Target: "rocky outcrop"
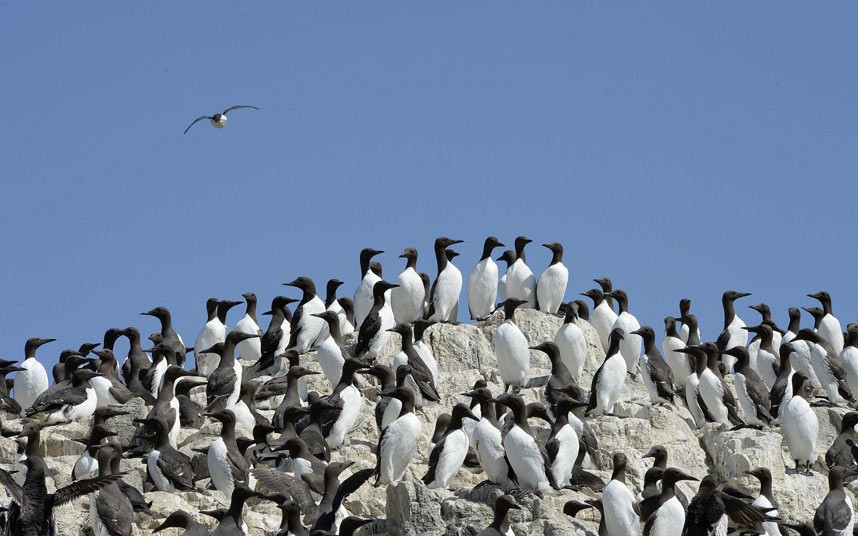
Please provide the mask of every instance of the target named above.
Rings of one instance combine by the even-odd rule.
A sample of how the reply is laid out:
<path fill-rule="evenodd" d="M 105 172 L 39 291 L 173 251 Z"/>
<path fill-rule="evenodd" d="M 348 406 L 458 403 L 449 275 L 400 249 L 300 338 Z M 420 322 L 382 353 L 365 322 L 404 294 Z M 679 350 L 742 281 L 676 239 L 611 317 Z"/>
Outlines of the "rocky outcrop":
<path fill-rule="evenodd" d="M 835 436 L 844 409 L 815 408 L 820 421 L 819 460 L 811 477 L 794 473 L 779 430 L 730 430 L 711 424 L 697 431 L 690 415 L 679 398 L 675 406 L 652 406 L 641 382 L 628 377 L 614 415 L 588 419 L 597 440 L 601 458 L 608 461 L 616 450 L 626 452 L 629 462 L 627 473 L 629 486 L 639 491 L 644 473 L 652 461 L 640 458 L 654 443 L 667 446 L 670 463 L 699 478 L 712 471 L 754 494 L 757 484 L 742 473 L 757 466 L 769 467 L 773 474 L 775 495 L 781 506 L 781 515 L 792 521 L 808 521 L 827 490 L 823 455 Z M 485 379 L 494 393 L 504 390 L 497 375 L 492 338 L 503 316 L 500 312 L 477 324 L 438 324 L 428 329 L 424 337 L 438 361 L 440 376 L 436 381 L 443 403 L 422 408 L 417 414 L 423 424 L 423 437 L 403 483 L 375 488 L 372 479 L 349 498 L 345 505 L 350 512 L 379 518 L 358 534 L 463 536 L 475 534 L 491 522 L 494 501 L 505 492 L 493 484 L 485 484 L 483 472 L 462 469 L 447 490 L 429 490 L 420 480 L 427 470 L 427 445 L 437 416 L 464 399 L 458 394 L 471 388 L 476 380 Z M 574 520 L 562 514 L 562 504 L 571 499 L 583 501 L 596 493 L 563 490 L 542 495 L 524 494 L 517 498 L 523 509 L 510 512 L 512 531 L 518 535 L 596 535 L 600 516 L 594 509 L 584 510 Z M 227 507 L 221 493 L 206 489 L 207 480 L 202 479 L 193 493 L 146 492 L 154 517 L 140 516 L 134 534 L 148 534 L 171 512 L 179 507 L 190 512 Z M 72 439 L 86 437 L 90 423 L 80 423 L 44 429 L 42 445 L 49 462 L 49 489 L 69 484 L 72 466 L 83 447 Z M 356 427 L 332 459 L 358 461 L 344 475 L 375 466 L 375 451 L 378 438 L 372 411 L 377 388 L 365 382 L 363 406 Z M 552 339 L 562 319 L 530 310 L 518 310 L 515 319 L 533 345 Z M 192 457 L 195 466 L 205 473 L 205 456 L 192 449 L 205 448 L 219 435 L 219 424 L 209 421 L 198 430 L 183 430 L 179 439 L 180 450 Z M 281 514 L 271 502 L 250 501 L 245 516 L 251 535 L 275 533 Z M 57 511 L 63 534 L 90 534 L 87 497 Z M 589 390 L 589 382 L 604 356 L 595 331 L 585 321 L 580 322 L 590 345 L 581 388 Z M 135 431 L 130 419 L 145 415 L 146 409 L 139 400 L 128 406 L 132 414 L 112 420 L 126 445 Z M 142 488 L 146 468 L 137 458 L 121 463 L 128 482 Z M 0 438 L 0 461 L 6 468 L 17 458 L 15 441 Z M 548 375 L 550 366 L 544 353 L 532 352 L 532 378 Z M 394 333 L 378 360 L 388 364 L 399 349 L 399 338 Z M 325 393 L 332 389 L 322 375 L 308 377 L 310 389 Z M 546 422 L 531 420 L 536 436 L 544 441 L 550 432 Z M 588 463 L 587 469 L 607 481 L 610 470 Z M 541 397 L 541 387 L 521 391 L 527 402 Z M 695 493 L 696 483 L 680 482 L 679 487 L 689 498 Z M 320 370 L 312 353 L 304 359 L 307 367 Z M 217 522 L 203 514 L 196 518 L 211 528 Z M 192 394 L 199 400 L 204 388 L 196 388 Z M 251 431 L 239 428 L 238 434 L 249 436 Z M 163 534 L 177 534 L 171 528 Z"/>

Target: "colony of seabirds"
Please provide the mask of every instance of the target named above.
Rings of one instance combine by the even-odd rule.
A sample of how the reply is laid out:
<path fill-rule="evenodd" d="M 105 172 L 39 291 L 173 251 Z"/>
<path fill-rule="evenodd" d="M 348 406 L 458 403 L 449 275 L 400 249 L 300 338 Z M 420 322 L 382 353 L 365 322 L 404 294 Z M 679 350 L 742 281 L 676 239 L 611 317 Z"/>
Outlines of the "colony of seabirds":
<path fill-rule="evenodd" d="M 596 456 L 589 417 L 612 413 L 628 376 L 646 386 L 652 405 L 687 406 L 698 428 L 712 421 L 727 427 L 779 428 L 798 472 L 810 472 L 815 456 L 819 422 L 810 404 L 849 405 L 858 391 L 858 324 L 842 329 L 826 291 L 809 294 L 821 307 L 804 307 L 814 317 L 814 328 L 800 328 L 800 309 L 790 308 L 788 329 L 777 327 L 766 304 L 752 306 L 763 317 L 757 326 L 747 326 L 735 312 L 734 301 L 749 295 L 731 290 L 723 293 L 724 326 L 716 342 L 702 342 L 689 299 L 680 301 L 678 317 L 665 318 L 666 335 L 658 345 L 654 327 L 640 325 L 628 308 L 628 295 L 605 278 L 582 295 L 592 300 L 563 302 L 568 280 L 561 243 L 543 244 L 554 256 L 538 279 L 526 264 L 524 236 L 498 258 L 508 266 L 500 273 L 492 253 L 504 245 L 494 237 L 486 238 L 481 258 L 466 280 L 451 261 L 457 254 L 448 248 L 462 241 L 441 237 L 434 244 L 437 278 L 416 272 L 417 250 L 404 250 L 405 268 L 392 283 L 382 279 L 377 250 L 365 249 L 360 254 L 362 280 L 352 299 L 335 297 L 341 281 L 328 280 L 324 300 L 311 278 L 300 277 L 285 284 L 300 291 L 300 298 L 275 297 L 268 312 L 270 323 L 263 332 L 256 319 L 257 296 L 245 293 L 246 313 L 232 329 L 227 328 L 227 311 L 243 302 L 210 298 L 206 304 L 208 319 L 191 349 L 173 328 L 169 310 L 158 306 L 142 314 L 158 318 L 162 329 L 150 337 L 155 346 L 144 351 L 138 328 L 108 329 L 103 342 L 61 352 L 52 386 L 36 350 L 53 339 L 27 339 L 23 362 L 1 361 L 3 375 L 14 373 L 14 379 L 0 383 L 5 420 L 22 419 L 20 461 L 0 475 L 11 501 L 3 509 L 6 535 L 63 534 L 51 516 L 54 508 L 89 493 L 94 535 L 129 536 L 135 515 L 148 510 L 143 491 L 184 492 L 202 486 L 187 456 L 176 449 L 180 426 L 200 427 L 203 418 L 222 422 L 221 436 L 205 450 L 211 484 L 229 503 L 229 508 L 203 512 L 176 511 L 161 521 L 155 532 L 178 526 L 189 536 L 245 534 L 242 512 L 247 500 L 274 501 L 282 511 L 281 536 L 350 534 L 374 518 L 346 515 L 344 499 L 363 485 L 386 486 L 402 480 L 415 452 L 423 427 L 414 412 L 441 400 L 435 382 L 439 366 L 422 336 L 432 323 L 456 321 L 463 282 L 471 319 L 481 321 L 502 308 L 504 319 L 492 336 L 504 392 L 491 392 L 481 380 L 438 420 L 424 483 L 430 488 L 447 488 L 464 464 L 476 469 L 507 492 L 495 502 L 494 521 L 478 535 L 512 534 L 507 516 L 525 494 L 551 494 L 560 488 L 591 489 L 602 497 L 583 503 L 568 501 L 562 511 L 572 517 L 587 507 L 601 511 L 599 535 L 762 534 L 852 534 L 854 513 L 843 483 L 856 475 L 854 432 L 858 413 L 846 413 L 841 433 L 826 452 L 830 491 L 806 524 L 788 525 L 774 503 L 770 470 L 763 467 L 747 472 L 760 480 L 760 493 L 750 497 L 712 473 L 702 478 L 693 498 L 677 492 L 676 482 L 699 480 L 668 463 L 667 449 L 655 444 L 649 454 L 654 460 L 637 495 L 625 482 L 626 454 L 614 453 L 611 480 L 605 483 L 581 467 L 585 455 Z M 74 471 L 72 484 L 47 494 L 46 463 L 40 448 L 40 428 L 82 420 L 92 424 Z M 353 462 L 331 462 L 331 453 L 347 443 L 362 403 L 357 378 L 378 384 L 374 418 L 379 430 L 375 468 L 356 471 L 341 482 L 339 477 Z M 566 318 L 553 340 L 531 347 L 516 323 L 516 308 L 532 308 Z M 137 396 L 150 408 L 130 446 L 117 444 L 109 421 Z M 530 385 L 531 350 L 545 353 L 553 366 L 538 403 L 525 404 L 519 393 Z M 606 355 L 593 377 L 581 377 L 588 346 L 577 323 L 581 317 L 593 324 Z M 125 483 L 118 462 L 124 457 L 143 458 L 148 475 L 144 491 Z M 312 348 L 331 391 L 307 393 L 304 377 L 316 373 L 304 366 Z M 393 331 L 402 337 L 401 352 L 388 364 L 376 358 Z M 552 425 L 548 441 L 541 445 L 534 437 L 527 419 L 542 418 Z M 129 339 L 130 351 L 121 365 L 111 349 L 120 336 Z M 205 385 L 206 407 L 199 407 L 189 395 L 191 389 Z M 219 520 L 213 533 L 198 521 L 200 513 Z M 253 432 L 253 438 L 236 437 L 237 422 Z M 347 349 L 343 337 L 357 331 L 357 345 Z M 195 370 L 184 368 L 189 351 L 195 352 Z M 274 410 L 270 420 L 258 411 Z"/>

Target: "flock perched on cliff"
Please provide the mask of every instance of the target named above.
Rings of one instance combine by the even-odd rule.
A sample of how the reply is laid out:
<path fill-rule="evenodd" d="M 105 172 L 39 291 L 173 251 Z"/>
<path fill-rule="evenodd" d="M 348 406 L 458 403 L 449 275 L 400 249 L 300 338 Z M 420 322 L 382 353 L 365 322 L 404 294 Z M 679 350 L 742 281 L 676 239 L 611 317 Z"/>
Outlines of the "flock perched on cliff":
<path fill-rule="evenodd" d="M 161 326 L 146 350 L 137 327 L 108 329 L 101 343 L 63 351 L 53 369 L 54 384 L 35 354 L 49 339 L 27 339 L 23 362 L 0 360 L 0 374 L 15 376 L 0 383 L 0 403 L 5 423 L 21 421 L 13 436 L 21 442 L 20 458 L 13 468 L 0 469 L 0 481 L 11 500 L 2 509 L 5 535 L 63 534 L 52 518 L 53 508 L 89 494 L 93 534 L 130 536 L 136 515 L 148 515 L 147 490 L 183 493 L 209 482 L 230 504 L 226 509 L 197 512 L 176 511 L 161 521 L 156 531 L 178 526 L 187 536 L 247 534 L 241 515 L 247 501 L 273 501 L 283 513 L 279 536 L 349 535 L 376 520 L 368 515 L 348 515 L 343 501 L 363 485 L 392 485 L 404 479 L 424 431 L 416 413 L 452 394 L 461 400 L 439 417 L 430 445 L 428 470 L 421 480 L 429 488 L 448 488 L 463 466 L 484 473 L 486 480 L 507 492 L 494 502 L 495 518 L 479 535 L 512 535 L 507 515 L 525 494 L 589 488 L 601 498 L 566 503 L 562 511 L 572 517 L 588 507 L 601 511 L 600 536 L 743 534 L 852 534 L 854 512 L 844 485 L 856 476 L 858 412 L 845 413 L 840 434 L 825 454 L 830 490 L 811 521 L 793 526 L 777 508 L 768 467 L 747 472 L 760 481 L 760 494 L 750 497 L 712 473 L 702 478 L 693 498 L 678 492 L 677 482 L 699 480 L 679 467 L 668 466 L 668 450 L 656 444 L 647 456 L 654 459 L 638 495 L 626 485 L 626 452 L 615 452 L 612 460 L 603 460 L 589 418 L 613 414 L 628 379 L 643 383 L 653 405 L 687 408 L 698 428 L 714 422 L 728 428 L 780 429 L 797 472 L 815 471 L 819 424 L 811 405 L 849 406 L 858 394 L 858 325 L 850 323 L 845 331 L 833 313 L 831 296 L 823 290 L 810 295 L 821 307 L 803 307 L 814 319 L 813 328 L 802 328 L 799 308 L 789 308 L 789 327 L 778 327 L 767 304 L 751 306 L 762 316 L 758 325 L 746 326 L 733 303 L 749 294 L 729 290 L 723 294 L 724 324 L 718 340 L 703 342 L 689 300 L 680 300 L 678 316 L 666 316 L 660 345 L 653 326 L 641 326 L 630 310 L 630 296 L 605 277 L 581 295 L 590 299 L 564 302 L 569 278 L 560 242 L 545 243 L 553 258 L 538 279 L 526 263 L 525 248 L 531 241 L 523 236 L 497 259 L 507 266 L 500 271 L 493 256 L 503 245 L 495 236 L 486 239 L 480 260 L 465 282 L 450 247 L 462 241 L 441 237 L 435 240 L 436 279 L 417 271 L 418 251 L 409 247 L 400 255 L 406 266 L 393 282 L 385 281 L 375 257 L 384 252 L 368 248 L 360 253 L 361 280 L 353 299 L 336 297 L 341 280 L 328 280 L 323 298 L 311 277 L 299 277 L 284 284 L 299 291 L 300 298 L 273 297 L 266 330 L 258 324 L 256 294 L 246 293 L 243 302 L 210 298 L 206 303 L 207 321 L 190 349 L 175 330 L 168 308 L 156 307 L 141 314 L 156 318 Z M 502 309 L 503 318 L 492 337 L 502 391 L 493 392 L 483 379 L 464 393 L 438 393 L 439 364 L 423 336 L 433 324 L 456 322 L 463 284 L 470 318 L 481 323 Z M 91 423 L 69 485 L 48 494 L 40 429 L 77 420 Z M 336 459 L 336 451 L 348 443 L 368 391 L 372 393 L 378 436 L 375 466 L 341 478 L 354 462 Z M 202 477 L 177 442 L 182 427 L 200 428 L 206 420 L 221 422 L 221 435 L 204 450 L 208 474 Z M 519 308 L 535 309 L 565 319 L 553 339 L 532 346 L 515 320 Z M 134 419 L 138 429 L 130 444 L 118 444 L 110 423 L 134 397 L 144 400 L 149 415 Z M 605 358 L 591 378 L 583 375 L 589 344 L 579 323 L 582 319 L 595 327 Z M 120 460 L 141 457 L 148 471 L 143 490 L 124 482 Z M 552 365 L 548 377 L 531 377 L 532 351 L 544 354 Z M 401 338 L 401 353 L 385 363 L 381 352 L 394 332 Z M 537 441 L 528 419 L 544 419 L 551 428 L 547 441 Z M 329 382 L 329 392 L 308 392 L 306 377 L 321 374 Z M 227 312 L 245 302 L 247 311 L 231 330 L 227 328 Z M 121 336 L 127 338 L 130 350 L 121 364 L 112 350 Z M 606 484 L 585 467 L 613 468 Z M 197 520 L 200 513 L 219 520 L 212 532 Z M 539 401 L 526 404 L 522 390 L 538 389 Z M 205 387 L 205 406 L 194 394 Z M 252 430 L 252 438 L 240 436 L 237 430 Z M 318 366 L 308 367 L 311 350 Z M 193 351 L 195 366 L 185 358 Z"/>

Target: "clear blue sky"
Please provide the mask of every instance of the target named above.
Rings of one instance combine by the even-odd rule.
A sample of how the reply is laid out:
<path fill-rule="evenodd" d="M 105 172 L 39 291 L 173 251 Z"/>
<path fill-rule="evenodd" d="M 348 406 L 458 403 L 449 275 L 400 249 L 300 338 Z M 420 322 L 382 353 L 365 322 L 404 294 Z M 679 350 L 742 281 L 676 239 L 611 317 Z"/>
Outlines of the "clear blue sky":
<path fill-rule="evenodd" d="M 275 294 L 298 295 L 280 284 L 299 275 L 344 279 L 343 293 L 351 295 L 359 279 L 358 251 L 367 245 L 388 251 L 381 257 L 388 280 L 400 272 L 403 247 L 420 249 L 420 268 L 434 275 L 431 242 L 439 234 L 464 239 L 457 262 L 467 277 L 488 234 L 510 244 L 519 233 L 535 239 L 527 259 L 538 275 L 551 257 L 542 242 L 562 241 L 572 274 L 567 297 L 592 287 L 591 278 L 607 275 L 629 292 L 632 312 L 660 332 L 664 315 L 675 314 L 680 297 L 691 297 L 705 337 L 715 338 L 721 326 L 720 294 L 729 287 L 755 294 L 740 302 L 740 314 L 751 323 L 759 317 L 745 306 L 766 300 L 784 325 L 788 306 L 816 304 L 804 294 L 826 288 L 844 325 L 858 316 L 856 209 L 858 154 L 858 3 L 780 3 L 406 2 L 286 2 L 264 5 L 217 2 L 75 3 L 4 2 L 0 8 L 0 100 L 3 104 L 0 150 L 3 172 L 0 281 L 0 358 L 21 358 L 25 339 L 34 336 L 58 338 L 40 354 L 52 363 L 61 349 L 100 338 L 107 327 L 137 325 L 145 335 L 158 329 L 157 320 L 137 314 L 160 304 L 169 307 L 188 345 L 204 323 L 204 301 L 210 296 L 235 299 L 254 290 L 265 308 Z M 234 104 L 252 104 L 262 109 L 234 111 L 224 131 L 202 123 L 183 136 L 189 121 Z"/>

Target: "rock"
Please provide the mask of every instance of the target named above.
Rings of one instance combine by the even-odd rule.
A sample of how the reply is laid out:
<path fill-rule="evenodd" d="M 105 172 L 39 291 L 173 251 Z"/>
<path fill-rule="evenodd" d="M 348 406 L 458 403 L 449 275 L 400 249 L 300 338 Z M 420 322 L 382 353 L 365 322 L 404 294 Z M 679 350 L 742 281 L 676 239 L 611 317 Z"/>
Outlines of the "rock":
<path fill-rule="evenodd" d="M 603 469 L 587 466 L 589 471 L 606 481 L 611 477 L 610 459 L 619 450 L 628 455 L 627 484 L 637 493 L 644 474 L 653 462 L 640 457 L 656 443 L 668 447 L 669 463 L 699 478 L 712 471 L 751 494 L 758 493 L 758 483 L 742 473 L 759 465 L 772 470 L 775 498 L 779 501 L 782 516 L 789 521 L 808 521 L 828 490 L 823 455 L 837 434 L 845 408 L 814 408 L 820 424 L 816 463 L 812 476 L 794 474 L 778 427 L 763 430 L 743 429 L 734 431 L 711 423 L 697 431 L 683 401 L 678 396 L 673 406 L 652 405 L 641 380 L 628 377 L 613 416 L 586 418 L 598 441 L 599 458 L 605 463 Z M 468 402 L 461 394 L 482 378 L 496 395 L 503 390 L 496 369 L 493 335 L 503 316 L 500 312 L 477 324 L 434 324 L 423 336 L 439 363 L 439 378 L 434 378 L 443 402 L 421 408 L 416 413 L 424 429 L 402 483 L 375 488 L 372 479 L 348 497 L 344 504 L 350 514 L 375 516 L 380 518 L 358 534 L 395 535 L 474 536 L 492 521 L 494 501 L 506 491 L 490 483 L 480 485 L 486 477 L 480 469 L 462 469 L 453 479 L 449 490 L 428 490 L 421 481 L 427 470 L 427 446 L 437 417 L 458 402 Z M 182 429 L 178 439 L 180 451 L 190 456 L 200 481 L 194 491 L 173 493 L 149 492 L 144 495 L 152 503 L 153 518 L 142 516 L 134 534 L 148 534 L 178 507 L 184 509 L 211 529 L 217 522 L 197 511 L 228 506 L 220 493 L 206 489 L 208 470 L 205 455 L 193 452 L 194 447 L 205 450 L 220 433 L 220 424 L 207 419 L 200 429 Z M 600 496 L 586 489 L 581 493 L 568 490 L 551 491 L 540 496 L 530 493 L 517 496 L 521 509 L 510 512 L 512 531 L 518 536 L 597 535 L 600 515 L 595 509 L 583 510 L 575 520 L 561 513 L 564 502 Z M 344 445 L 332 452 L 332 461 L 353 460 L 357 462 L 343 476 L 374 466 L 378 436 L 373 413 L 378 386 L 362 378 L 359 385 L 364 396 L 359 417 Z M 71 468 L 84 447 L 71 439 L 88 437 L 90 422 L 44 428 L 41 442 L 48 460 L 48 491 L 70 483 Z M 522 308 L 516 312 L 516 321 L 532 345 L 552 339 L 562 322 L 561 318 Z M 282 516 L 272 502 L 253 499 L 245 507 L 245 519 L 252 534 L 268 535 L 276 531 Z M 88 507 L 89 499 L 85 497 L 57 510 L 62 534 L 90 535 Z M 605 357 L 595 331 L 586 321 L 578 322 L 588 341 L 588 355 L 580 385 L 586 397 L 593 375 Z M 132 415 L 114 418 L 111 423 L 120 433 L 119 441 L 126 445 L 134 429 L 131 419 L 149 413 L 141 400 L 128 403 Z M 125 481 L 141 489 L 146 476 L 146 468 L 139 458 L 122 460 Z M 550 373 L 548 359 L 540 352 L 531 353 L 531 378 L 543 379 Z M 0 437 L 0 461 L 6 469 L 17 460 L 16 441 Z M 379 357 L 379 362 L 390 364 L 400 347 L 400 338 L 394 333 Z M 550 425 L 538 419 L 529 420 L 536 440 L 544 444 L 550 432 Z M 308 388 L 326 394 L 332 387 L 322 375 L 308 377 Z M 541 400 L 543 387 L 521 389 L 525 403 Z M 300 357 L 303 366 L 320 371 L 314 351 Z M 693 497 L 697 483 L 681 481 L 677 486 L 688 498 Z M 191 397 L 204 404 L 204 386 L 193 389 Z M 20 421 L 3 422 L 7 430 L 20 430 Z M 171 528 L 163 533 L 170 536 L 179 532 Z M 357 335 L 351 335 L 346 343 L 354 344 Z M 242 429 L 237 434 L 249 436 L 250 431 Z"/>
<path fill-rule="evenodd" d="M 388 485 L 386 490 L 387 504 L 386 508 L 387 528 L 388 533 L 405 536 L 437 536 L 443 534 L 445 523 L 440 514 L 440 510 L 437 505 L 433 496 L 420 480 L 411 480 Z"/>

